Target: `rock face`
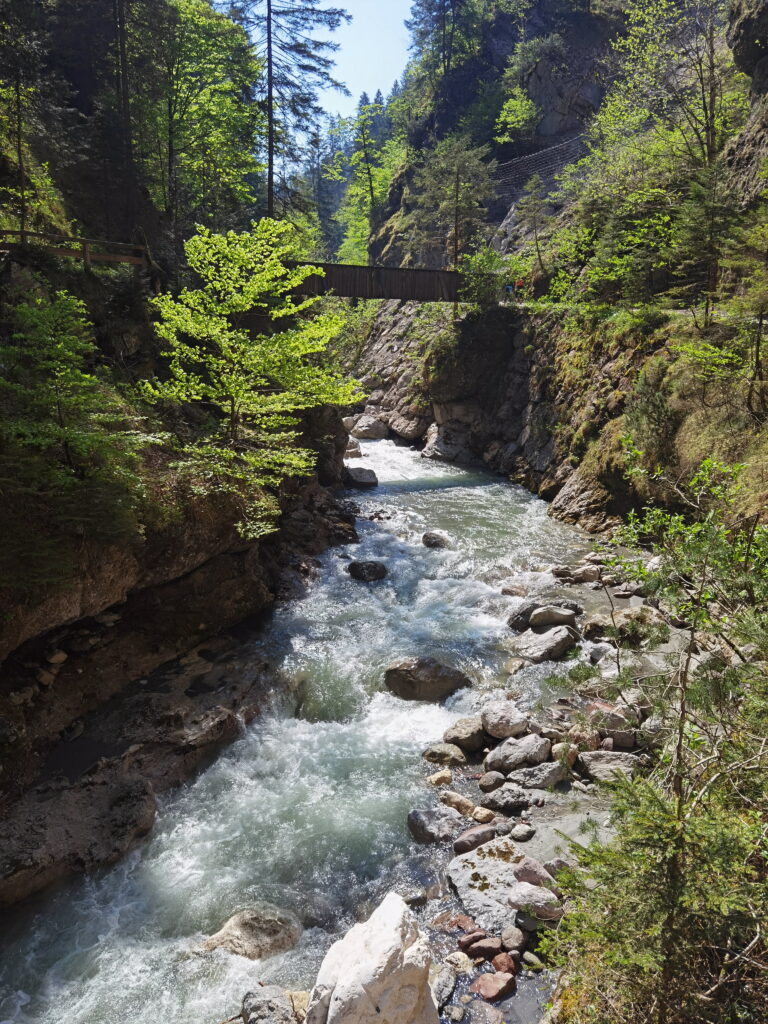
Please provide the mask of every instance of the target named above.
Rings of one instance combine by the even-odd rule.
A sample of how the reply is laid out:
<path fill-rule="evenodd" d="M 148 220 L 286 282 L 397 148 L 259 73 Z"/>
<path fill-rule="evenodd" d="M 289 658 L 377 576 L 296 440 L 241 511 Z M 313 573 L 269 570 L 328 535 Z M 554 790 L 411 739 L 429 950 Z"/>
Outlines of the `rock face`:
<path fill-rule="evenodd" d="M 352 578 L 364 582 L 372 582 L 382 580 L 388 575 L 388 571 L 386 567 L 383 563 L 373 561 L 353 562 L 348 565 L 347 570 Z"/>
<path fill-rule="evenodd" d="M 439 1018 L 429 985 L 430 954 L 426 938 L 420 933 L 414 916 L 399 895 L 390 893 L 367 922 L 355 925 L 343 938 L 332 946 L 322 964 L 310 998 L 306 1020 L 308 1024 L 438 1024 Z"/>
<path fill-rule="evenodd" d="M 242 1011 L 243 1024 L 297 1024 L 293 1006 L 287 993 L 277 986 L 267 985 L 245 995 L 243 1002 Z"/>
<path fill-rule="evenodd" d="M 254 960 L 270 957 L 294 948 L 303 932 L 299 918 L 289 911 L 283 910 L 269 903 L 261 903 L 237 913 L 227 921 L 221 929 L 201 945 L 201 950 L 210 951 L 221 948 L 231 953 Z"/>
<path fill-rule="evenodd" d="M 410 658 L 396 664 L 386 670 L 384 681 L 387 688 L 397 696 L 406 700 L 441 701 L 458 690 L 472 685 L 471 680 L 461 672 L 442 664 L 431 658 Z"/>
<path fill-rule="evenodd" d="M 534 663 L 559 659 L 576 646 L 577 639 L 573 631 L 566 626 L 558 626 L 543 633 L 537 633 L 530 630 L 521 635 L 514 643 L 516 653 L 522 657 Z"/>

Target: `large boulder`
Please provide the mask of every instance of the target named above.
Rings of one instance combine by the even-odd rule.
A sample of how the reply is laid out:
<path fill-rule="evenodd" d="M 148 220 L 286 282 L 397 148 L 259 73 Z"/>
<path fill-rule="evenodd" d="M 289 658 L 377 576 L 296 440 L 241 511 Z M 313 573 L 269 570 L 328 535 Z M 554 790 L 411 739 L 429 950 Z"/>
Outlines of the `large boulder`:
<path fill-rule="evenodd" d="M 373 488 L 378 486 L 378 479 L 374 471 L 360 466 L 351 466 L 345 465 L 344 476 L 344 482 L 346 486 L 360 488 Z"/>
<path fill-rule="evenodd" d="M 509 617 L 507 624 L 512 629 L 521 632 L 528 628 L 531 616 L 535 610 L 541 607 L 540 602 L 533 600 L 524 600 Z"/>
<path fill-rule="evenodd" d="M 530 795 L 517 784 L 506 783 L 498 788 L 484 795 L 480 805 L 500 814 L 513 815 L 530 806 Z"/>
<path fill-rule="evenodd" d="M 623 777 L 633 778 L 641 763 L 637 756 L 629 753 L 600 750 L 581 752 L 577 765 L 588 777 L 596 781 L 611 782 Z"/>
<path fill-rule="evenodd" d="M 427 531 L 422 538 L 422 542 L 427 548 L 434 549 L 443 549 L 450 547 L 450 542 L 447 536 L 441 533 L 433 531 Z"/>
<path fill-rule="evenodd" d="M 377 417 L 369 414 L 363 414 L 356 422 L 351 431 L 352 437 L 362 440 L 376 440 L 386 438 L 389 433 L 389 429 L 388 425 Z"/>
<path fill-rule="evenodd" d="M 574 610 L 558 606 L 546 606 L 536 609 L 530 616 L 528 625 L 532 628 L 538 628 L 559 625 L 563 625 L 575 627 L 577 615 Z"/>
<path fill-rule="evenodd" d="M 465 910 L 479 926 L 489 934 L 502 934 L 506 929 L 515 924 L 515 913 L 509 902 L 509 894 L 524 879 L 535 877 L 546 883 L 551 877 L 539 862 L 519 852 L 513 841 L 506 837 L 500 837 L 455 858 L 448 864 L 448 876 Z M 548 897 L 541 897 L 541 905 L 547 905 Z"/>
<path fill-rule="evenodd" d="M 505 775 L 525 765 L 537 765 L 547 760 L 551 751 L 551 741 L 534 733 L 520 738 L 510 738 L 505 740 L 495 748 L 489 752 L 485 759 L 484 765 L 486 772 L 496 771 Z"/>
<path fill-rule="evenodd" d="M 310 998 L 306 1020 L 307 1024 L 438 1024 L 439 1018 L 429 985 L 430 953 L 426 938 L 420 931 L 413 915 L 399 895 L 390 892 L 367 922 L 357 924 L 329 950 L 322 964 Z"/>
<path fill-rule="evenodd" d="M 568 626 L 558 626 L 542 633 L 537 633 L 529 630 L 516 639 L 514 646 L 516 653 L 522 657 L 534 663 L 559 659 L 576 646 L 577 637 L 574 631 Z"/>
<path fill-rule="evenodd" d="M 423 752 L 422 757 L 430 763 L 453 767 L 461 766 L 467 763 L 467 759 L 462 749 L 454 744 L 444 743 L 434 743 Z"/>
<path fill-rule="evenodd" d="M 471 680 L 463 673 L 428 657 L 406 659 L 388 668 L 385 673 L 384 681 L 387 688 L 401 699 L 423 701 L 441 701 L 458 690 L 472 685 Z"/>
<path fill-rule="evenodd" d="M 453 808 L 444 806 L 431 809 L 414 809 L 409 813 L 407 821 L 409 830 L 416 842 L 425 844 L 443 842 L 453 839 L 466 825 L 463 816 Z"/>
<path fill-rule="evenodd" d="M 522 735 L 528 730 L 528 717 L 518 709 L 512 701 L 497 701 L 486 705 L 481 710 L 481 720 L 484 730 L 495 739 L 505 739 Z"/>
<path fill-rule="evenodd" d="M 286 991 L 277 986 L 267 985 L 245 995 L 242 1006 L 242 1019 L 245 1024 L 296 1024 L 296 1018 L 293 1005 Z"/>
<path fill-rule="evenodd" d="M 302 933 L 301 921 L 293 913 L 266 902 L 262 902 L 237 913 L 226 922 L 220 930 L 205 941 L 201 946 L 202 951 L 210 951 L 221 948 L 231 953 L 254 960 L 269 957 L 289 950 L 295 947 Z"/>

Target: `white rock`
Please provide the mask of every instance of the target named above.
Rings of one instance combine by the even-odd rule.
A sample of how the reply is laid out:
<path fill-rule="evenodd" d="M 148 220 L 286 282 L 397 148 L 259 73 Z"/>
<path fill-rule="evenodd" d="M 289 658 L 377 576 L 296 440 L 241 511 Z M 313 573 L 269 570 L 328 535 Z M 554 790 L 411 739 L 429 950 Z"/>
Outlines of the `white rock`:
<path fill-rule="evenodd" d="M 512 701 L 499 701 L 488 704 L 480 710 L 483 728 L 491 736 L 497 739 L 504 739 L 521 736 L 527 731 L 527 716 L 517 708 Z"/>
<path fill-rule="evenodd" d="M 550 889 L 523 881 L 517 881 L 511 887 L 508 893 L 508 902 L 510 907 L 540 921 L 557 921 L 563 916 L 563 907 L 558 898 Z"/>
<path fill-rule="evenodd" d="M 389 433 L 389 429 L 388 425 L 376 417 L 368 414 L 363 414 L 357 421 L 351 431 L 351 435 L 357 439 L 364 439 L 373 440 L 386 438 Z"/>
<path fill-rule="evenodd" d="M 332 946 L 322 963 L 308 1006 L 306 1024 L 438 1024 L 439 1018 L 429 985 L 430 955 L 426 937 L 420 932 L 415 918 L 400 896 L 390 892 L 367 922 L 355 925 L 343 938 Z"/>
<path fill-rule="evenodd" d="M 528 630 L 514 641 L 514 649 L 520 656 L 532 662 L 537 663 L 549 660 L 555 660 L 563 656 L 576 645 L 576 634 L 567 626 L 558 626 L 543 633 L 538 633 Z"/>
<path fill-rule="evenodd" d="M 561 762 L 552 762 L 519 769 L 508 774 L 508 784 L 515 784 L 526 789 L 548 789 L 567 779 L 569 775 L 568 768 Z"/>
<path fill-rule="evenodd" d="M 536 765 L 546 761 L 550 754 L 552 742 L 536 734 L 532 734 L 519 739 L 515 738 L 507 739 L 498 746 L 489 752 L 485 759 L 484 766 L 486 772 L 496 771 L 506 774 L 525 765 Z"/>
<path fill-rule="evenodd" d="M 557 606 L 546 606 L 537 609 L 531 614 L 528 625 L 532 628 L 544 627 L 554 625 L 562 625 L 575 626 L 577 617 L 575 611 Z"/>
<path fill-rule="evenodd" d="M 636 756 L 628 753 L 597 750 L 595 751 L 581 751 L 578 764 L 588 777 L 596 781 L 614 781 L 623 775 L 632 778 L 642 762 Z"/>

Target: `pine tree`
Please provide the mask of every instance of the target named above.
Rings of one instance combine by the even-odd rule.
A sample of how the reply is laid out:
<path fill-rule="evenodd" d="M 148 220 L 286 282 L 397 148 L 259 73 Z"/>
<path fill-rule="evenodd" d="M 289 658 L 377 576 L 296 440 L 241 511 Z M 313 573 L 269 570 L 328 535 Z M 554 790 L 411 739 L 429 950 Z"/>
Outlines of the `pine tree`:
<path fill-rule="evenodd" d="M 278 150 L 287 151 L 294 130 L 304 131 L 321 116 L 317 95 L 318 90 L 330 87 L 345 91 L 344 86 L 333 77 L 333 56 L 339 45 L 319 38 L 314 33 L 336 30 L 350 16 L 341 8 L 320 6 L 321 0 L 296 0 L 292 4 L 277 0 L 232 0 L 231 10 L 250 31 L 265 55 L 266 73 L 265 93 L 268 125 L 267 154 L 267 216 L 274 217 L 276 207 L 275 163 Z"/>

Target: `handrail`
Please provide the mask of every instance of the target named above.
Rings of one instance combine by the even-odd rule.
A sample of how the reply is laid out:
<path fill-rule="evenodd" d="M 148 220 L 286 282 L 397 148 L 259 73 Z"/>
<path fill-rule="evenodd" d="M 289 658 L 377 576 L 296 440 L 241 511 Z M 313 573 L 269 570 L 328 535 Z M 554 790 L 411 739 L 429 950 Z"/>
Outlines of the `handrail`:
<path fill-rule="evenodd" d="M 9 236 L 21 238 L 23 242 L 27 238 L 36 238 L 54 242 L 63 242 L 81 245 L 85 244 L 103 246 L 118 249 L 124 251 L 147 253 L 147 247 L 139 244 L 117 242 L 101 239 L 94 239 L 85 237 L 30 231 L 12 230 L 0 230 L 0 239 Z"/>

